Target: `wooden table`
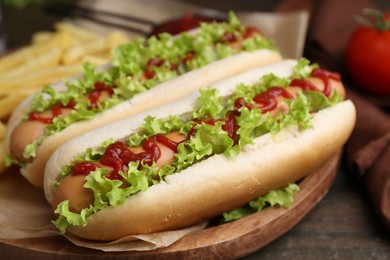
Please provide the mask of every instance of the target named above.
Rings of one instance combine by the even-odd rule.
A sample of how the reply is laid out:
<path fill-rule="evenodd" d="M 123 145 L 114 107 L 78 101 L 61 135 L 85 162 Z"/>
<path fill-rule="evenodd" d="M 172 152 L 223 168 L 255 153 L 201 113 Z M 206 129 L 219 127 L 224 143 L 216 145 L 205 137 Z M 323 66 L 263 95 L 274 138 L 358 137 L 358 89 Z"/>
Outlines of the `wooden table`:
<path fill-rule="evenodd" d="M 259 251 L 245 258 L 246 259 L 318 259 L 390 259 L 390 232 L 385 228 L 377 217 L 373 212 L 368 200 L 362 189 L 341 170 L 338 174 L 330 190 L 327 195 L 309 215 L 300 223 L 286 234 Z"/>

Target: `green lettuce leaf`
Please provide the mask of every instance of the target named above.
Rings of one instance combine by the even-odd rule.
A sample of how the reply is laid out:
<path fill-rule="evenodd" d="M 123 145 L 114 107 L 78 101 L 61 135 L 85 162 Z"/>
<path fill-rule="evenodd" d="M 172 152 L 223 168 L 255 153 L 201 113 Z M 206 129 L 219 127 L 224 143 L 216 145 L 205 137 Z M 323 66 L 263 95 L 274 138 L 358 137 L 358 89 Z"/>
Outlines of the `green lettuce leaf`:
<path fill-rule="evenodd" d="M 293 78 L 302 79 L 306 78 L 310 75 L 313 70 L 314 69 L 318 67 L 318 64 L 314 63 L 312 64 L 311 65 L 309 60 L 305 58 L 300 58 L 302 59 L 299 59 L 297 64 L 294 68 L 293 73 Z"/>
<path fill-rule="evenodd" d="M 217 89 L 211 88 L 203 88 L 199 90 L 200 94 L 200 95 L 197 101 L 197 106 L 194 110 L 193 108 L 192 114 L 193 118 L 220 118 L 224 116 L 223 113 L 225 110 L 223 99 L 219 94 Z"/>
<path fill-rule="evenodd" d="M 311 120 L 313 117 L 311 108 L 308 100 L 304 94 L 300 92 L 297 96 L 297 100 L 291 100 L 287 99 L 286 102 L 289 106 L 289 112 L 284 115 L 280 114 L 273 119 L 278 120 L 278 124 L 274 124 L 274 125 L 270 130 L 271 133 L 275 133 L 279 131 L 289 125 L 297 125 L 302 129 L 306 129 L 312 127 Z"/>
<path fill-rule="evenodd" d="M 69 225 L 76 226 L 84 226 L 88 223 L 87 222 L 86 220 L 87 216 L 91 215 L 91 210 L 89 209 L 84 209 L 79 213 L 75 213 L 69 210 L 69 201 L 65 200 L 58 205 L 54 213 L 59 215 L 57 216 L 59 216 L 53 223 L 58 229 L 61 233 L 65 233 L 66 230 Z"/>
<path fill-rule="evenodd" d="M 140 128 L 141 131 L 147 136 L 149 136 L 154 135 L 159 133 L 164 134 L 174 131 L 178 131 L 179 130 L 183 127 L 183 123 L 182 119 L 178 116 L 170 116 L 166 119 L 156 118 L 151 116 L 147 116 L 144 120 L 145 120 L 145 122 Z"/>
<path fill-rule="evenodd" d="M 86 182 L 84 187 L 89 188 L 94 191 L 95 203 L 94 202 L 95 210 L 99 210 L 106 207 L 108 204 L 113 206 L 123 204 L 125 198 L 142 191 L 146 190 L 149 186 L 148 178 L 147 174 L 151 174 L 150 171 L 154 172 L 154 176 L 157 171 L 156 167 L 153 168 L 148 166 L 145 166 L 138 169 L 139 163 L 133 162 L 129 164 L 129 169 L 126 174 L 122 173 L 121 174 L 130 185 L 129 187 L 122 187 L 124 181 L 116 179 L 112 180 L 105 177 L 108 173 L 108 169 L 100 168 L 98 169 L 86 177 Z"/>
<path fill-rule="evenodd" d="M 174 165 L 177 171 L 178 172 L 197 162 L 201 160 L 209 157 L 214 154 L 221 153 L 229 149 L 233 146 L 234 142 L 228 135 L 228 133 L 222 129 L 222 122 L 216 122 L 214 126 L 206 124 L 199 124 L 195 126 L 195 135 L 191 136 L 190 141 L 179 144 L 178 151 Z"/>
<path fill-rule="evenodd" d="M 240 136 L 238 144 L 229 149 L 225 150 L 225 155 L 230 157 L 234 157 L 240 153 L 242 147 L 248 144 L 252 144 L 254 138 L 261 135 L 261 134 L 258 130 L 265 122 L 260 110 L 256 109 L 251 109 L 250 111 L 247 107 L 243 107 L 239 110 L 240 114 L 237 118 L 237 122 L 239 126 L 237 133 Z"/>
<path fill-rule="evenodd" d="M 276 46 L 273 40 L 267 40 L 266 38 L 259 36 L 261 35 L 257 35 L 255 36 L 244 40 L 243 45 L 243 49 L 247 51 L 254 51 L 260 48 L 268 49 L 273 50 L 279 50 L 274 46 Z"/>
<path fill-rule="evenodd" d="M 222 218 L 222 222 L 230 222 L 247 216 L 256 212 L 258 212 L 269 206 L 271 207 L 278 206 L 287 208 L 291 206 L 293 202 L 294 198 L 294 194 L 295 194 L 299 191 L 299 187 L 296 183 L 291 183 L 286 187 L 268 192 L 268 193 L 253 200 L 244 206 L 240 207 L 229 212 L 223 213 Z"/>
<path fill-rule="evenodd" d="M 235 91 L 232 97 L 227 102 L 230 110 L 234 107 L 234 101 L 240 97 L 245 99 L 249 103 L 253 104 L 252 99 L 259 93 L 265 92 L 268 89 L 273 86 L 286 87 L 290 84 L 290 79 L 276 76 L 275 74 L 271 73 L 265 75 L 260 78 L 258 83 L 250 85 L 241 83 L 237 86 Z"/>

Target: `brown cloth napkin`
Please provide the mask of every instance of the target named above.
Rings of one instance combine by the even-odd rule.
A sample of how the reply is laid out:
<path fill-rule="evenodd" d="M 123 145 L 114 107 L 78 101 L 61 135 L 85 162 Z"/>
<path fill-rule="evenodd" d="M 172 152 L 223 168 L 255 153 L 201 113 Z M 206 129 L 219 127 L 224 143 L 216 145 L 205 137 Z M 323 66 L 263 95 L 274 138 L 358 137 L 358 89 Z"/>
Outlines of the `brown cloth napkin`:
<path fill-rule="evenodd" d="M 305 56 L 311 60 L 330 70 L 338 71 L 343 75 L 343 80 L 347 87 L 348 98 L 354 102 L 357 110 L 357 124 L 346 147 L 346 156 L 348 167 L 348 172 L 360 182 L 367 192 L 374 208 L 389 230 L 390 228 L 390 114 L 381 108 L 366 95 L 361 93 L 358 86 L 349 78 L 344 61 L 344 55 L 348 40 L 357 25 L 353 18 L 355 14 L 360 14 L 362 9 L 368 7 L 376 7 L 373 3 L 367 0 L 324 0 L 320 1 L 306 0 L 286 0 L 279 5 L 277 11 L 285 12 L 299 8 L 311 12 L 311 17 L 305 49 Z"/>

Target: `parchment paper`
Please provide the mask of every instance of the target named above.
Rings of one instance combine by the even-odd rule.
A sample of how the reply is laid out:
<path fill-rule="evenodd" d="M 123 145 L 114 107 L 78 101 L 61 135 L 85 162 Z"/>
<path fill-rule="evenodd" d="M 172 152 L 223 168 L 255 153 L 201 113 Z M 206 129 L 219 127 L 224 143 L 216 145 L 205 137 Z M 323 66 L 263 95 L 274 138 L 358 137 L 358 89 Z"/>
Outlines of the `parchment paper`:
<path fill-rule="evenodd" d="M 41 189 L 34 187 L 25 180 L 18 172 L 18 168 L 12 168 L 3 173 L 0 177 L 0 239 L 16 239 L 58 236 L 59 234 L 51 222 L 52 217 L 50 207 L 45 198 Z M 107 251 L 133 251 L 150 250 L 168 246 L 187 234 L 206 228 L 207 223 L 202 223 L 179 231 L 173 231 L 127 237 L 110 243 L 90 241 L 84 240 L 68 234 L 66 236 L 71 242 L 79 246 Z"/>
<path fill-rule="evenodd" d="M 52 214 L 49 206 L 44 197 L 43 192 L 39 189 L 31 186 L 24 178 L 20 176 L 17 167 L 8 170 L 0 176 L 0 239 L 14 239 L 43 237 L 59 235 L 51 223 Z M 282 15 L 283 14 L 257 13 L 239 13 L 239 17 L 247 24 L 259 27 L 266 36 L 276 40 L 277 44 L 285 58 L 301 58 L 307 28 L 308 16 L 307 12 L 298 12 Z M 66 236 L 70 241 L 79 246 L 106 251 L 122 251 L 149 250 L 168 246 L 187 234 L 205 228 L 207 223 L 202 224 L 178 231 L 130 237 L 108 243 L 103 243 L 83 240 L 70 235 Z M 158 22 L 188 10 L 192 8 L 183 4 L 175 5 L 174 1 L 154 1 L 152 6 L 149 1 L 134 1 L 128 2 L 119 0 L 115 10 L 112 10 L 111 1 L 98 1 L 93 3 L 99 8 L 105 8 L 110 11 L 120 11 L 130 13 L 142 14 L 148 17 L 152 17 Z M 106 27 L 99 27 L 86 21 L 75 21 L 86 27 L 91 26 L 97 31 L 110 30 Z M 166 4 L 163 6 L 155 5 L 162 2 Z"/>

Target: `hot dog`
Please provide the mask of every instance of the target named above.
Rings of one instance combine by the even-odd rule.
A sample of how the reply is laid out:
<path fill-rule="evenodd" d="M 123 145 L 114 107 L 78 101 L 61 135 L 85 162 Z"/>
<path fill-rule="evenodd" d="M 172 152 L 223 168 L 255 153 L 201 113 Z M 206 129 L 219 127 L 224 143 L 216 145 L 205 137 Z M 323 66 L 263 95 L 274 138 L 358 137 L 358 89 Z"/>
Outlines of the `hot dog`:
<path fill-rule="evenodd" d="M 49 87 L 25 101 L 14 112 L 9 121 L 7 137 L 7 144 L 10 162 L 20 164 L 22 174 L 34 185 L 41 187 L 45 163 L 52 152 L 61 144 L 75 136 L 102 125 L 169 102 L 182 97 L 199 88 L 250 68 L 280 60 L 280 55 L 272 42 L 264 37 L 257 29 L 241 25 L 232 12 L 228 23 L 219 23 L 203 24 L 197 32 L 189 32 L 173 37 L 164 33 L 158 38 L 152 37 L 147 40 L 141 38 L 119 47 L 114 50 L 115 57 L 111 65 L 102 70 L 88 64 L 84 66 L 84 77 L 71 81 L 65 82 L 65 91 L 63 85 L 59 86 L 60 90 Z"/>
<path fill-rule="evenodd" d="M 150 233 L 187 227 L 241 206 L 271 190 L 280 188 L 299 180 L 340 150 L 352 131 L 355 121 L 355 110 L 352 102 L 345 100 L 345 91 L 339 75 L 308 64 L 307 60 L 303 59 L 298 62 L 287 60 L 248 71 L 224 80 L 176 102 L 107 125 L 80 136 L 63 145 L 53 153 L 46 166 L 44 191 L 48 202 L 52 204 L 56 225 L 61 232 L 68 232 L 87 239 L 108 241 L 135 234 Z"/>

